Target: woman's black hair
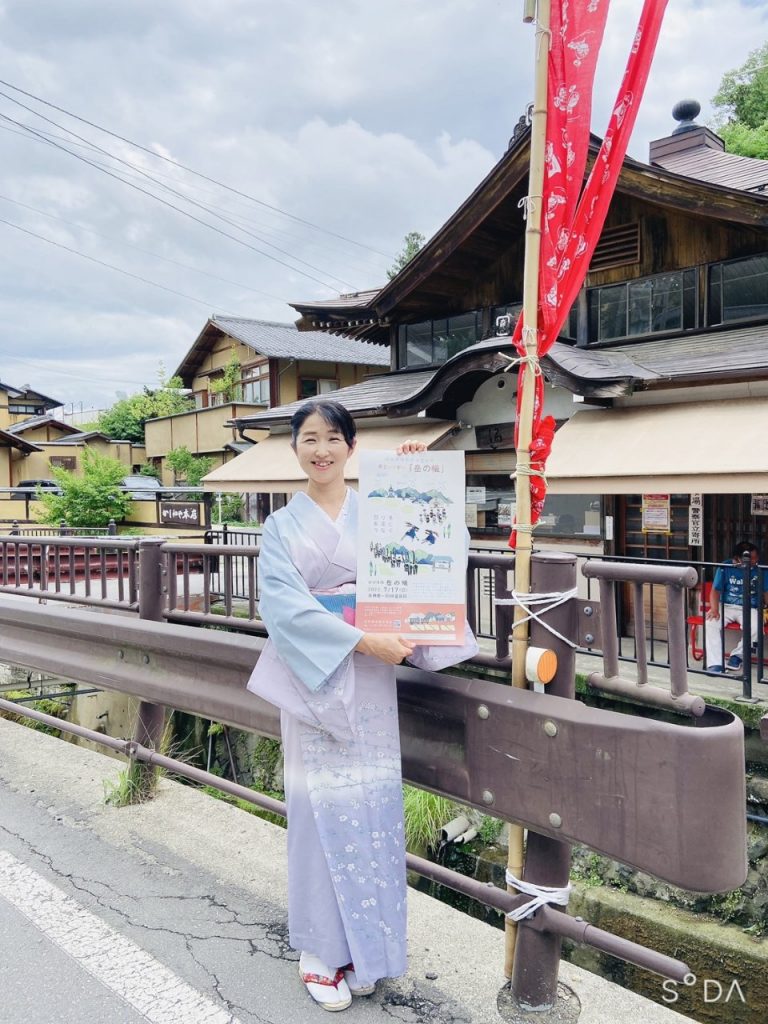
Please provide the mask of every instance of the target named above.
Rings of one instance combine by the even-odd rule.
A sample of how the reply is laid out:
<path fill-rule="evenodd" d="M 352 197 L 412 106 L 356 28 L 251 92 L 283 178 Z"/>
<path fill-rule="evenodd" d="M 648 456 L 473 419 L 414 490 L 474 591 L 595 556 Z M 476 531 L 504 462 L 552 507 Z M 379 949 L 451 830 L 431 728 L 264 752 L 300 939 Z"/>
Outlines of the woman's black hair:
<path fill-rule="evenodd" d="M 295 448 L 300 430 L 307 418 L 315 413 L 319 414 L 331 428 L 340 432 L 343 436 L 346 443 L 350 448 L 354 445 L 356 436 L 356 425 L 351 415 L 340 403 L 330 400 L 311 400 L 306 402 L 295 412 L 290 421 L 291 429 L 291 444 Z"/>

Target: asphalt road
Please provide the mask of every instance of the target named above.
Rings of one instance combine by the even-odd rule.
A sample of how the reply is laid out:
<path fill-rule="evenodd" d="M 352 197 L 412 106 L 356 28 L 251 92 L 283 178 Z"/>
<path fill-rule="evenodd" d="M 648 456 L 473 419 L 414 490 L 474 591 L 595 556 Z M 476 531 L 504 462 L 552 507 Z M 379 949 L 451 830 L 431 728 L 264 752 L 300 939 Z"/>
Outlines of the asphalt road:
<path fill-rule="evenodd" d="M 164 781 L 157 799 L 138 807 L 117 809 L 104 803 L 104 780 L 116 777 L 120 762 L 0 719 L 0 1023 L 10 1024 L 294 1024 L 329 1019 L 312 1002 L 297 978 L 297 956 L 286 944 L 285 831 L 180 784 Z M 502 985 L 503 933 L 416 892 L 409 893 L 409 974 L 380 984 L 372 997 L 357 999 L 341 1018 L 349 1024 L 404 1022 L 410 1024 L 493 1024 L 502 1020 L 496 1004 Z M 680 1024 L 685 1018 L 563 963 L 560 977 L 582 1001 L 581 1024 Z"/>

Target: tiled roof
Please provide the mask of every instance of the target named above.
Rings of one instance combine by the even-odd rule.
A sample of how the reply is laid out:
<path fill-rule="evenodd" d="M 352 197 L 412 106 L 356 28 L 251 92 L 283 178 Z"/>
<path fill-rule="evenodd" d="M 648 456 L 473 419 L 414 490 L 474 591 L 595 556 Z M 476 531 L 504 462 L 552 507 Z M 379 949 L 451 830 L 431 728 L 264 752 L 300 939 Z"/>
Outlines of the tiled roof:
<path fill-rule="evenodd" d="M 545 374 L 553 383 L 573 387 L 574 379 L 584 383 L 586 393 L 607 397 L 626 393 L 634 387 L 647 387 L 684 379 L 700 379 L 709 383 L 718 383 L 729 378 L 768 378 L 768 323 L 650 340 L 640 340 L 604 348 L 582 348 L 556 342 L 542 362 Z"/>
<path fill-rule="evenodd" d="M 80 433 L 77 429 L 49 414 L 37 415 L 11 425 L 6 428 L 8 432 L 15 434 L 21 434 L 29 430 L 49 424 L 63 429 L 70 434 Z"/>
<path fill-rule="evenodd" d="M 322 397 L 341 403 L 350 413 L 385 414 L 387 408 L 416 395 L 433 377 L 438 370 L 434 369 L 391 373 L 371 377 L 359 383 L 328 393 Z M 253 428 L 259 427 L 266 428 L 289 420 L 294 412 L 311 399 L 303 399 L 296 402 L 276 407 L 248 417 L 239 417 L 237 421 L 242 427 Z"/>
<path fill-rule="evenodd" d="M 281 358 L 291 358 L 377 366 L 388 366 L 390 361 L 389 352 L 378 345 L 347 338 L 338 339 L 324 332 L 299 332 L 293 324 L 230 317 L 214 316 L 211 323 L 227 334 L 250 346 L 258 353 L 268 357 Z"/>
<path fill-rule="evenodd" d="M 109 441 L 110 439 L 107 435 L 99 431 L 90 431 L 86 432 L 77 432 L 55 440 L 50 442 L 45 443 L 49 445 L 57 445 L 80 444 L 95 439 L 99 439 Z"/>
<path fill-rule="evenodd" d="M 25 453 L 38 452 L 44 450 L 36 444 L 32 443 L 14 435 L 7 430 L 0 429 L 0 446 L 7 445 L 18 449 Z"/>
<path fill-rule="evenodd" d="M 657 157 L 654 162 L 668 171 L 717 185 L 741 191 L 762 191 L 768 189 L 768 160 L 752 158 L 729 153 L 706 146 L 702 146 L 692 149 Z"/>

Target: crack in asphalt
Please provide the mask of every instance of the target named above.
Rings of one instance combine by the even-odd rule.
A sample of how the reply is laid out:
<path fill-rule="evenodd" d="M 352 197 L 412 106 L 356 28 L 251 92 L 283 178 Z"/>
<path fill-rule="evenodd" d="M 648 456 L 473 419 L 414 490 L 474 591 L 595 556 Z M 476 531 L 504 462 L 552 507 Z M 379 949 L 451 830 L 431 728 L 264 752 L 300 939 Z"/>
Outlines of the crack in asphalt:
<path fill-rule="evenodd" d="M 294 952 L 287 945 L 287 929 L 277 922 L 241 921 L 239 913 L 209 894 L 148 896 L 147 899 L 163 899 L 171 901 L 202 902 L 213 908 L 227 911 L 234 919 L 226 923 L 241 927 L 260 928 L 264 930 L 264 939 L 278 945 L 280 952 L 274 953 L 267 948 L 260 948 L 258 938 L 216 934 L 197 934 L 176 929 L 168 925 L 154 925 L 137 920 L 93 888 L 100 887 L 114 900 L 127 900 L 138 904 L 144 898 L 118 892 L 107 882 L 82 876 L 57 867 L 50 855 L 40 850 L 26 837 L 0 824 L 0 831 L 18 841 L 58 879 L 65 880 L 78 892 L 89 895 L 98 907 L 120 917 L 130 926 L 148 932 L 167 934 L 182 939 L 189 956 L 210 980 L 212 988 L 221 1003 L 230 1015 L 230 1021 L 236 1021 L 238 1013 L 265 1024 L 278 1023 L 234 1002 L 225 996 L 219 976 L 195 952 L 191 943 L 215 940 L 245 944 L 248 948 L 248 956 L 263 955 L 274 960 L 298 959 L 297 953 L 292 957 L 283 956 L 284 951 Z"/>

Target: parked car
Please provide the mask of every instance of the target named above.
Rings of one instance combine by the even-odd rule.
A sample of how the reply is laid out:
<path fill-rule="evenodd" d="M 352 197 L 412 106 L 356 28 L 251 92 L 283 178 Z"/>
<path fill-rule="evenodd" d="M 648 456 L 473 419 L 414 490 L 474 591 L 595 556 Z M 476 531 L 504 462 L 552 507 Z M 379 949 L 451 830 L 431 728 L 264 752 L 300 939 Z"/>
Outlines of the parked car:
<path fill-rule="evenodd" d="M 130 489 L 128 496 L 134 500 L 154 500 L 159 497 L 162 497 L 162 486 L 159 480 L 153 477 L 140 474 L 135 474 L 124 477 L 123 482 L 123 487 Z"/>
<path fill-rule="evenodd" d="M 61 490 L 55 481 L 50 479 L 32 479 L 19 481 L 16 486 L 20 488 L 39 488 L 58 494 L 62 494 Z M 35 495 L 34 491 L 13 491 L 11 495 L 12 500 L 34 499 Z"/>

